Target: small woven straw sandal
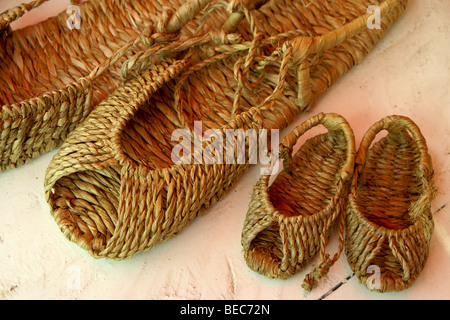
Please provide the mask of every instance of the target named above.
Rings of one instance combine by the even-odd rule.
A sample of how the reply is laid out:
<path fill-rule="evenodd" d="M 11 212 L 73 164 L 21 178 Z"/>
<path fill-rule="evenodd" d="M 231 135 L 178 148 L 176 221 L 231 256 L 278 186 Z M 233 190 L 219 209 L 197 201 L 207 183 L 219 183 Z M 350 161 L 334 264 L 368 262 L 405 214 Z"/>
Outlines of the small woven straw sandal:
<path fill-rule="evenodd" d="M 242 244 L 247 265 L 253 270 L 270 278 L 286 279 L 302 270 L 320 250 L 321 261 L 306 278 L 303 287 L 310 292 L 315 283 L 323 276 L 338 258 L 342 249 L 332 258 L 325 251 L 325 246 L 336 222 L 341 215 L 340 238 L 343 245 L 343 220 L 341 214 L 344 209 L 347 187 L 353 173 L 355 156 L 355 145 L 353 132 L 346 120 L 337 114 L 325 114 L 321 113 L 301 124 L 280 143 L 280 155 L 283 160 L 283 170 L 270 186 L 269 181 L 270 175 L 262 175 L 254 190 L 242 233 Z M 321 124 L 328 129 L 327 133 L 318 135 L 306 141 L 292 157 L 292 150 L 299 137 L 312 128 Z"/>
<path fill-rule="evenodd" d="M 350 191 L 346 223 L 345 249 L 348 261 L 359 280 L 371 290 L 380 292 L 399 291 L 409 288 L 415 281 L 423 269 L 427 259 L 434 225 L 430 207 L 436 191 L 433 181 L 433 168 L 425 140 L 418 127 L 411 119 L 401 116 L 388 116 L 373 125 L 364 136 L 356 158 L 356 167 Z M 375 136 L 382 130 L 388 130 L 387 136 L 374 143 Z"/>
<path fill-rule="evenodd" d="M 154 46 L 136 54 L 135 66 L 147 66 L 107 96 L 86 119 L 71 132 L 49 165 L 45 181 L 46 196 L 53 216 L 66 236 L 96 257 L 125 259 L 173 237 L 209 207 L 219 200 L 250 165 L 249 157 L 240 163 L 230 151 L 227 155 L 211 151 L 212 140 L 195 145 L 195 137 L 212 131 L 226 137 L 226 130 L 281 129 L 291 123 L 299 113 L 310 109 L 316 99 L 363 58 L 404 11 L 407 0 L 387 0 L 380 3 L 381 29 L 367 29 L 367 4 L 348 0 L 306 1 L 301 0 L 212 2 L 203 0 L 185 2 L 194 8 L 204 8 L 194 19 L 176 10 L 177 20 L 185 22 L 176 39 L 156 52 Z M 192 144 L 187 143 L 191 158 L 180 157 L 174 160 L 172 152 L 190 137 Z M 232 154 L 233 163 L 225 159 Z"/>

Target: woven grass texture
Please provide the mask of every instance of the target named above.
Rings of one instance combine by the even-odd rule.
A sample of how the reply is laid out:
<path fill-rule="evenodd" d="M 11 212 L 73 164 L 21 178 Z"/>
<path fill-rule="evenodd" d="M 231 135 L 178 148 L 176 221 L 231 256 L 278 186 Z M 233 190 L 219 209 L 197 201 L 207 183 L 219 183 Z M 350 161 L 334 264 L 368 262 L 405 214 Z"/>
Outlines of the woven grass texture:
<path fill-rule="evenodd" d="M 127 81 L 99 103 L 89 116 L 69 135 L 49 166 L 45 181 L 46 196 L 53 216 L 66 237 L 88 251 L 95 257 L 125 259 L 173 237 L 224 195 L 250 164 L 189 163 L 173 164 L 170 151 L 180 142 L 171 140 L 174 130 L 184 129 L 191 138 L 197 133 L 193 122 L 202 121 L 202 133 L 209 129 L 279 129 L 286 127 L 299 113 L 309 110 L 317 99 L 344 74 L 361 61 L 404 11 L 407 1 L 311 1 L 297 0 L 293 1 L 225 2 L 198 1 L 182 3 L 171 3 L 165 17 L 149 14 L 148 19 L 154 25 L 165 25 L 175 17 L 185 25 L 171 34 L 171 40 L 156 47 L 154 42 L 142 51 L 135 51 L 133 57 L 125 61 L 120 69 L 128 71 Z M 120 2 L 92 1 L 82 4 L 84 13 L 98 6 L 105 6 L 122 11 L 121 6 L 130 5 L 153 11 L 151 2 L 129 1 Z M 381 13 L 381 29 L 367 29 L 367 6 L 378 3 Z M 204 144 L 201 149 L 203 156 L 208 145 Z"/>
<path fill-rule="evenodd" d="M 325 247 L 334 226 L 340 222 L 340 235 L 343 239 L 343 215 L 348 184 L 353 174 L 356 150 L 353 131 L 345 119 L 336 114 L 325 114 L 321 113 L 301 124 L 281 142 L 280 153 L 283 163 L 283 169 L 271 184 L 269 175 L 263 175 L 255 186 L 242 231 L 242 243 L 245 259 L 249 268 L 270 278 L 286 279 L 299 272 L 320 252 L 321 261 L 306 278 L 303 287 L 310 292 L 319 279 L 325 275 L 340 255 L 342 248 L 332 257 L 325 253 Z M 322 124 L 328 131 L 307 140 L 293 156 L 293 148 L 299 138 L 313 128 Z"/>
<path fill-rule="evenodd" d="M 37 25 L 12 32 L 9 25 L 14 20 L 46 1 L 40 0 L 13 8 L 0 16 L 0 107 L 1 134 L 0 146 L 0 170 L 15 168 L 60 145 L 71 131 L 82 122 L 97 104 L 126 80 L 130 78 L 131 69 L 141 70 L 157 56 L 175 50 L 187 49 L 186 41 L 195 34 L 200 34 L 213 41 L 224 44 L 236 43 L 231 47 L 221 47 L 220 55 L 243 54 L 253 43 L 252 50 L 259 50 L 258 54 L 270 56 L 286 40 L 296 39 L 302 49 L 296 51 L 297 64 L 307 58 L 308 63 L 303 65 L 305 96 L 304 104 L 316 94 L 320 94 L 352 66 L 358 63 L 403 11 L 406 0 L 383 1 L 383 14 L 381 30 L 361 30 L 362 18 L 357 25 L 348 23 L 364 14 L 368 6 L 381 3 L 377 1 L 318 1 L 270 2 L 258 9 L 264 1 L 225 4 L 209 0 L 177 1 L 172 2 L 133 0 L 124 1 L 94 0 L 79 4 L 82 23 L 80 30 L 69 31 L 67 27 L 68 13 L 64 12 Z M 210 7 L 219 6 L 206 22 L 192 21 L 202 8 L 212 3 Z M 343 41 L 332 37 L 351 38 L 338 49 L 330 49 L 336 40 Z M 241 70 L 246 72 L 252 59 L 246 59 Z M 231 16 L 226 6 L 234 8 Z M 304 58 L 305 48 L 309 55 Z M 188 26 L 179 32 L 187 22 Z M 338 30 L 345 25 L 344 30 Z"/>
<path fill-rule="evenodd" d="M 48 0 L 38 0 L 12 8 L 0 15 L 0 129 L 0 171 L 17 167 L 28 162 L 43 153 L 58 147 L 75 127 L 84 120 L 97 104 L 116 88 L 130 78 L 131 69 L 138 69 L 149 62 L 138 60 L 137 52 L 143 53 L 148 47 L 155 51 L 179 37 L 178 31 L 207 1 L 194 1 L 192 6 L 185 6 L 179 12 L 183 19 L 178 15 L 169 15 L 171 8 L 179 8 L 182 2 L 138 1 L 93 0 L 79 4 L 81 21 L 79 30 L 68 28 L 67 22 L 71 14 L 64 12 L 43 22 L 13 32 L 9 24 Z M 147 59 L 151 52 L 147 52 Z"/>
<path fill-rule="evenodd" d="M 345 248 L 348 261 L 352 269 L 363 284 L 373 290 L 381 292 L 402 291 L 412 286 L 423 269 L 428 257 L 434 224 L 431 212 L 431 203 L 437 193 L 433 180 L 434 171 L 425 139 L 417 126 L 411 119 L 401 116 L 388 116 L 373 125 L 364 136 L 357 156 L 355 171 L 349 197 L 349 204 L 347 212 Z M 377 141 L 374 138 L 383 130 L 388 130 L 388 135 Z"/>

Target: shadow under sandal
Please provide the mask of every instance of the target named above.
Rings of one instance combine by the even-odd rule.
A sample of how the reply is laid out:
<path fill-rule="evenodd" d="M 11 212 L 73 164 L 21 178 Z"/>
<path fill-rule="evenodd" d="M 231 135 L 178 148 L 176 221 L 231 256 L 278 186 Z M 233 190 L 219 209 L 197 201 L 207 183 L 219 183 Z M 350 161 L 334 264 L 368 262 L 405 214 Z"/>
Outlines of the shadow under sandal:
<path fill-rule="evenodd" d="M 263 175 L 255 186 L 242 233 L 242 243 L 246 262 L 250 269 L 271 278 L 286 279 L 302 270 L 320 250 L 321 261 L 305 279 L 303 288 L 310 292 L 317 281 L 323 276 L 339 257 L 343 247 L 343 219 L 341 219 L 340 232 L 341 246 L 332 259 L 325 251 L 325 246 L 336 222 L 342 213 L 348 184 L 352 176 L 354 167 L 355 145 L 353 132 L 346 120 L 339 115 L 321 113 L 303 123 L 281 141 L 280 148 L 280 155 L 283 159 L 283 169 L 270 186 L 270 175 Z M 329 131 L 307 140 L 295 154 L 291 156 L 293 148 L 299 137 L 312 128 L 321 124 Z"/>
<path fill-rule="evenodd" d="M 433 170 L 425 139 L 417 126 L 411 119 L 400 116 L 389 116 L 374 124 L 364 136 L 356 159 L 356 166 L 350 192 L 346 224 L 345 250 L 349 264 L 362 284 L 371 290 L 381 292 L 400 291 L 411 287 L 423 269 L 427 259 L 434 225 L 430 207 L 436 191 L 433 181 Z M 373 144 L 376 135 L 383 130 L 387 130 L 389 134 Z"/>

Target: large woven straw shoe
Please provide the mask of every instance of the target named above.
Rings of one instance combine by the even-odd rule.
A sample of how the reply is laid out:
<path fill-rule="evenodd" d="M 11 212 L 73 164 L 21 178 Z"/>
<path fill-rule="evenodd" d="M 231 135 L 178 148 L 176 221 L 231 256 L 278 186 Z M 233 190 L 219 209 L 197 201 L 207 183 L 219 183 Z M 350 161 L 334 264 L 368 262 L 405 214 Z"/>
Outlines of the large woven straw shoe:
<path fill-rule="evenodd" d="M 353 174 L 355 155 L 355 145 L 353 132 L 346 120 L 337 114 L 319 114 L 300 125 L 280 143 L 280 156 L 284 159 L 282 172 L 278 175 L 272 184 L 269 183 L 270 175 L 263 175 L 255 187 L 242 232 L 242 244 L 247 265 L 253 270 L 270 278 L 286 279 L 299 272 L 320 252 L 321 261 L 306 278 L 303 287 L 310 292 L 318 280 L 323 276 L 338 258 L 342 249 L 332 258 L 325 252 L 325 246 L 336 222 L 341 218 L 340 236 L 343 243 L 343 214 L 348 184 Z M 294 155 L 292 155 L 293 148 L 299 138 L 314 127 L 321 124 L 328 129 L 327 133 L 316 136 L 306 141 Z"/>
<path fill-rule="evenodd" d="M 350 1 L 254 1 L 213 2 L 203 1 L 187 1 L 184 6 L 204 9 L 193 19 L 174 5 L 175 12 L 169 13 L 186 23 L 178 32 L 179 37 L 156 51 L 153 47 L 136 53 L 125 65 L 125 70 L 131 71 L 130 80 L 109 95 L 96 108 L 69 136 L 49 166 L 45 180 L 46 195 L 52 214 L 65 235 L 95 256 L 117 259 L 128 258 L 174 236 L 219 199 L 251 164 L 248 158 L 238 163 L 234 153 L 223 154 L 223 161 L 217 161 L 221 153 L 211 151 L 212 140 L 184 145 L 192 154 L 172 157 L 182 142 L 195 141 L 195 137 L 212 131 L 224 137 L 227 129 L 280 129 L 286 127 L 301 112 L 310 109 L 321 94 L 362 59 L 405 10 L 405 0 L 389 0 L 379 3 L 381 29 L 369 29 L 366 22 L 372 15 L 367 13 L 367 4 Z M 231 163 L 225 161 L 230 155 L 235 161 Z"/>
<path fill-rule="evenodd" d="M 349 198 L 346 226 L 345 248 L 348 261 L 352 269 L 363 284 L 372 290 L 380 292 L 399 291 L 409 288 L 415 281 L 423 269 L 428 256 L 433 229 L 433 221 L 430 206 L 436 192 L 433 182 L 433 168 L 425 140 L 418 127 L 411 119 L 400 116 L 389 116 L 374 124 L 367 132 L 362 141 L 356 160 L 356 167 Z M 388 135 L 377 142 L 373 143 L 376 136 L 381 130 L 388 130 Z"/>

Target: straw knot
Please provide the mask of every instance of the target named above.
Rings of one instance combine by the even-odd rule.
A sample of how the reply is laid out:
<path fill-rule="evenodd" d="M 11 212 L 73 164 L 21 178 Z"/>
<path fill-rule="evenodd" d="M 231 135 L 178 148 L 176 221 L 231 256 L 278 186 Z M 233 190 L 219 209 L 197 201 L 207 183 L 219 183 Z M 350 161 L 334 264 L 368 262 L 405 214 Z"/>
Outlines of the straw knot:
<path fill-rule="evenodd" d="M 144 29 L 140 36 L 140 40 L 143 45 L 148 48 L 152 46 L 154 43 L 155 42 L 152 36 L 154 33 L 154 27 L 152 24 Z"/>
<path fill-rule="evenodd" d="M 231 0 L 229 4 L 227 10 L 232 13 L 233 12 L 237 12 L 242 10 L 241 1 L 237 0 Z"/>
<path fill-rule="evenodd" d="M 218 45 L 223 45 L 234 44 L 238 43 L 242 41 L 241 35 L 240 35 L 236 33 L 228 34 L 223 30 L 216 30 L 214 31 L 210 31 L 209 33 L 211 40 L 212 43 Z"/>
<path fill-rule="evenodd" d="M 311 292 L 314 288 L 319 280 L 325 276 L 329 271 L 329 270 L 334 263 L 334 259 L 331 259 L 329 254 L 326 254 L 326 255 L 323 260 L 319 264 L 315 266 L 311 272 L 311 273 L 306 276 L 302 285 L 302 286 L 306 291 Z"/>
<path fill-rule="evenodd" d="M 162 33 L 166 32 L 167 28 L 168 25 L 171 20 L 172 16 L 174 15 L 174 11 L 172 9 L 168 8 L 164 10 L 163 10 L 161 19 L 159 20 L 157 25 L 156 32 L 161 33 Z"/>
<path fill-rule="evenodd" d="M 292 41 L 292 58 L 291 56 L 293 66 L 298 66 L 305 61 L 306 56 L 309 54 L 309 51 L 313 44 L 313 40 L 311 38 L 305 37 L 299 37 Z"/>
<path fill-rule="evenodd" d="M 258 9 L 268 1 L 269 0 L 232 0 L 229 5 L 228 7 L 228 11 L 231 12 L 241 12 L 245 10 L 253 10 Z"/>

